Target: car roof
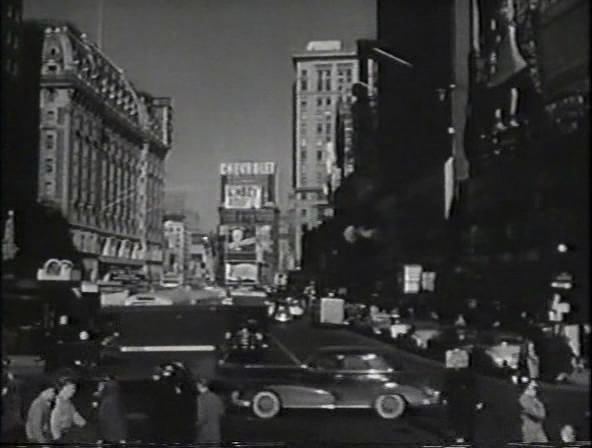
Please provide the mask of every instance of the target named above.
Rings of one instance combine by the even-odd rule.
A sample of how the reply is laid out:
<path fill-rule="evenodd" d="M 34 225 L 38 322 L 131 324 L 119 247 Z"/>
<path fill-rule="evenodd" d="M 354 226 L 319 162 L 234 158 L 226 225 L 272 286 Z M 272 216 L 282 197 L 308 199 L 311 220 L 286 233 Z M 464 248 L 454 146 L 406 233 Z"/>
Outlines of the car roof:
<path fill-rule="evenodd" d="M 318 354 L 366 354 L 371 353 L 380 354 L 384 353 L 384 350 L 377 347 L 367 346 L 338 345 L 332 346 L 327 346 L 319 348 L 316 352 Z"/>

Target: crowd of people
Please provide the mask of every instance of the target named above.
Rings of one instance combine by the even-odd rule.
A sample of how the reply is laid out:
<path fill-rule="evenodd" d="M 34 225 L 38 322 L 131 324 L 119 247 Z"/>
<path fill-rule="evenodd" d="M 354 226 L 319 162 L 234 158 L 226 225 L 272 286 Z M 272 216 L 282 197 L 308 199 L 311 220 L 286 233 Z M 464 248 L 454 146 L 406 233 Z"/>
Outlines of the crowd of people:
<path fill-rule="evenodd" d="M 2 443 L 29 443 L 44 446 L 83 443 L 95 443 L 116 446 L 124 444 L 129 441 L 129 433 L 124 402 L 118 381 L 112 377 L 106 377 L 99 380 L 95 391 L 92 395 L 95 411 L 92 426 L 78 410 L 73 399 L 77 392 L 77 381 L 74 377 L 60 376 L 53 382 L 42 385 L 39 392 L 27 407 L 23 383 L 10 372 L 3 371 L 2 382 Z M 210 390 L 208 380 L 200 379 L 195 382 L 196 401 L 195 438 L 195 443 L 216 443 L 221 441 L 220 421 L 225 412 L 223 400 Z M 168 442 L 175 442 L 178 434 L 173 434 Z"/>

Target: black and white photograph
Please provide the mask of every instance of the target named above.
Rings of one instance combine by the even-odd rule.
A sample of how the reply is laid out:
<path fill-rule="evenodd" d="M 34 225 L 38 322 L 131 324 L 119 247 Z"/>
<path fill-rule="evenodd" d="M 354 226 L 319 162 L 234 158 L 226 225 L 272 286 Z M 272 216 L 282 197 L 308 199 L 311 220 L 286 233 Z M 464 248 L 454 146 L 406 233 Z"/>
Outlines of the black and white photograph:
<path fill-rule="evenodd" d="M 14 448 L 30 446 L 254 446 L 481 447 L 590 447 L 589 172 L 590 0 L 1 0 L 1 119 L 2 289 L 0 303 L 2 330 L 1 446 Z"/>

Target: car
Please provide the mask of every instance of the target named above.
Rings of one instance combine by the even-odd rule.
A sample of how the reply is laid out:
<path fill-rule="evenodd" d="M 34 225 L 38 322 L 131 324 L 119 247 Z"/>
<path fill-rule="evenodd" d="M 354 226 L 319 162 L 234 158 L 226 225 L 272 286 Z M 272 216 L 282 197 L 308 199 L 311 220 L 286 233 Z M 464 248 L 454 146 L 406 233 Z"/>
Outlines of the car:
<path fill-rule="evenodd" d="M 400 417 L 410 408 L 420 408 L 441 405 L 440 392 L 427 377 L 404 371 L 401 367 L 390 361 L 388 355 L 372 347 L 344 346 L 322 347 L 312 354 L 302 366 L 274 366 L 256 365 L 224 373 L 224 367 L 220 367 L 219 381 L 223 381 L 226 374 L 226 389 L 234 406 L 250 409 L 255 416 L 262 419 L 271 419 L 279 415 L 283 409 L 372 409 L 382 419 L 395 419 Z"/>
<path fill-rule="evenodd" d="M 134 295 L 127 298 L 124 302 L 124 306 L 168 306 L 173 304 L 173 302 L 170 298 L 162 297 L 154 295 Z"/>
<path fill-rule="evenodd" d="M 478 352 L 484 368 L 488 368 L 508 370 L 514 371 L 518 370 L 521 351 L 527 340 L 522 336 L 511 332 L 492 330 L 480 335 L 474 349 L 476 355 Z"/>

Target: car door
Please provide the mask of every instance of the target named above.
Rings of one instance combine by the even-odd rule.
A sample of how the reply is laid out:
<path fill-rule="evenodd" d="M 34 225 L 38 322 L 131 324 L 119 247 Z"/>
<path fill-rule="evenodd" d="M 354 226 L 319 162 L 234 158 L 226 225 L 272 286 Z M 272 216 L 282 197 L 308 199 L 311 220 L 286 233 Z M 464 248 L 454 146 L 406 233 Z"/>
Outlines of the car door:
<path fill-rule="evenodd" d="M 334 377 L 336 382 L 334 387 L 339 391 L 340 402 L 338 404 L 345 407 L 366 407 L 372 404 L 374 400 L 384 389 L 384 384 L 388 382 L 393 370 L 380 354 L 372 353 L 356 353 L 354 354 L 344 354 L 341 360 L 342 364 L 341 369 Z"/>

